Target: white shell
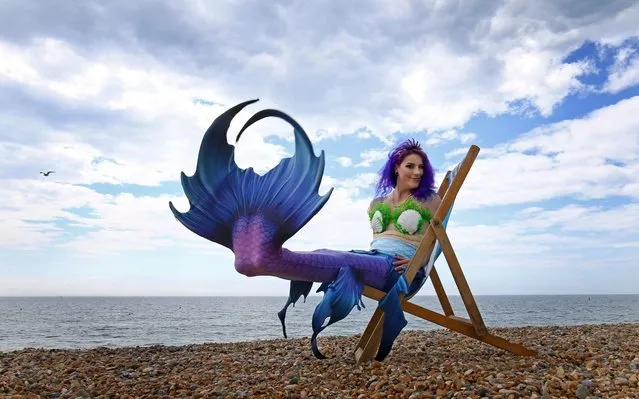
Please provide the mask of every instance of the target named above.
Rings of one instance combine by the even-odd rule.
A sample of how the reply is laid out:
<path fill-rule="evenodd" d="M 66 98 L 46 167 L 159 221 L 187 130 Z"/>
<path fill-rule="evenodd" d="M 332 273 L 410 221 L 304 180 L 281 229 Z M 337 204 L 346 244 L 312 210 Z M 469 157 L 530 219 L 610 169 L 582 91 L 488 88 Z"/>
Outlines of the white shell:
<path fill-rule="evenodd" d="M 371 221 L 371 227 L 374 233 L 381 233 L 383 230 L 383 219 L 382 215 L 380 211 L 376 211 L 373 215 Z"/>
<path fill-rule="evenodd" d="M 413 234 L 417 231 L 418 227 L 419 220 L 421 219 L 421 214 L 415 210 L 409 209 L 410 210 L 403 211 L 398 218 L 397 222 L 401 226 L 407 231 L 411 234 Z"/>

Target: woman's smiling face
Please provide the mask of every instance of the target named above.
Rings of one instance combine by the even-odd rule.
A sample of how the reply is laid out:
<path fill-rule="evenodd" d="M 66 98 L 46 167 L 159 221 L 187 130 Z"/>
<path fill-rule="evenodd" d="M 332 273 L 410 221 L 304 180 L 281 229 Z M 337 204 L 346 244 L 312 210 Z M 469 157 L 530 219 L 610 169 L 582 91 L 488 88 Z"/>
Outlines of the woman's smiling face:
<path fill-rule="evenodd" d="M 397 189 L 407 189 L 411 190 L 416 189 L 419 185 L 424 172 L 424 165 L 422 159 L 419 155 L 413 153 L 406 156 L 400 164 L 396 167 L 397 179 Z"/>

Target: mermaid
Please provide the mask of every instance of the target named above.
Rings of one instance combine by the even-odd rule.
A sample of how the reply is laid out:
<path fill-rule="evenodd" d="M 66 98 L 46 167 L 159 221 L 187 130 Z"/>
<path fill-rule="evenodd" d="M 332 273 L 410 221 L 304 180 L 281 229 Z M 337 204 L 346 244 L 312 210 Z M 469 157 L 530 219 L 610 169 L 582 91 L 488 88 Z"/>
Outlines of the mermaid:
<path fill-rule="evenodd" d="M 234 147 L 227 142 L 227 132 L 233 118 L 246 106 L 259 100 L 250 100 L 234 106 L 216 118 L 205 133 L 200 146 L 195 173 L 190 177 L 181 172 L 181 183 L 190 206 L 187 212 L 181 213 L 170 201 L 169 206 L 178 221 L 195 234 L 230 249 L 234 254 L 236 271 L 246 276 L 274 276 L 291 281 L 289 296 L 284 307 L 278 314 L 286 338 L 285 316 L 287 308 L 302 296 L 306 299 L 314 283 L 321 283 L 317 291 L 324 293 L 312 316 L 311 350 L 318 359 L 326 358 L 317 347 L 317 336 L 323 329 L 347 316 L 355 306 L 361 311 L 363 286 L 368 285 L 387 293 L 378 304 L 385 312 L 382 336 L 376 359 L 381 361 L 387 356 L 396 337 L 407 323 L 398 299 L 400 293 L 409 296 L 414 295 L 427 278 L 422 267 L 409 286 L 404 272 L 441 200 L 434 189 L 434 172 L 427 156 L 415 140 L 407 140 L 391 151 L 376 187 L 376 194 L 367 211 L 373 238 L 369 249 L 345 251 L 326 249 L 307 251 L 292 251 L 283 247 L 284 243 L 317 214 L 330 198 L 333 188 L 321 196 L 318 192 L 325 165 L 324 152 L 315 157 L 310 139 L 300 125 L 286 113 L 272 109 L 260 110 L 248 120 L 238 133 L 236 143 L 247 128 L 263 118 L 276 117 L 288 122 L 294 129 L 295 153 L 260 177 L 252 168 L 240 169 L 234 161 Z"/>

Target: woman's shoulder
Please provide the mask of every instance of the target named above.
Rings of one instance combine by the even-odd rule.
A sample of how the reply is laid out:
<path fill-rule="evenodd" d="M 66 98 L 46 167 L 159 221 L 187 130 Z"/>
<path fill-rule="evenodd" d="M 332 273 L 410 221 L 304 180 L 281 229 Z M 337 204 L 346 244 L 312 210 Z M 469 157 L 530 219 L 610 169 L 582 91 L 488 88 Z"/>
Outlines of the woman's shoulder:
<path fill-rule="evenodd" d="M 388 204 L 388 196 L 380 196 L 372 199 L 369 205 L 369 211 L 382 204 Z"/>
<path fill-rule="evenodd" d="M 423 201 L 426 203 L 441 203 L 441 198 L 438 192 L 435 191 Z"/>
<path fill-rule="evenodd" d="M 428 208 L 433 215 L 439 207 L 441 203 L 442 200 L 439 194 L 435 191 L 425 198 L 422 199 L 418 199 L 419 204 L 424 208 Z"/>

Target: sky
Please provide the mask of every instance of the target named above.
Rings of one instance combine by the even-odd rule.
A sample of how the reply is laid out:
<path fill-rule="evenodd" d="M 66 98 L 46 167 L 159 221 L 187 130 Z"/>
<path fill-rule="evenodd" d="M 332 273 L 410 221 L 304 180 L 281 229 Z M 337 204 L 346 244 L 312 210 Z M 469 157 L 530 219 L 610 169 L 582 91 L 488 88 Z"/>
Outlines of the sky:
<path fill-rule="evenodd" d="M 424 146 L 440 180 L 446 171 L 458 163 L 473 143 L 482 149 L 455 203 L 447 231 L 474 295 L 547 294 L 639 294 L 639 24 L 639 3 L 632 1 L 422 1 L 380 0 L 347 2 L 235 1 L 57 1 L 8 0 L 0 12 L 0 296 L 288 295 L 288 281 L 273 277 L 247 277 L 234 270 L 232 251 L 195 235 L 175 220 L 167 204 L 172 201 L 181 212 L 189 208 L 180 184 L 180 172 L 193 175 L 200 142 L 208 125 L 227 108 L 249 99 L 261 99 L 236 117 L 228 134 L 230 144 L 244 122 L 259 109 L 276 108 L 294 117 L 310 135 L 316 156 L 324 150 L 326 163 L 320 194 L 335 188 L 327 205 L 284 246 L 292 250 L 366 249 L 372 240 L 366 210 L 373 194 L 372 186 L 390 148 L 402 139 L 415 138 Z M 248 129 L 236 147 L 236 162 L 242 168 L 253 167 L 261 175 L 294 153 L 292 127 L 276 119 L 266 119 Z M 443 256 L 435 263 L 449 296 L 459 294 Z M 432 285 L 427 282 L 420 294 L 434 295 Z M 47 178 L 38 172 L 56 170 Z"/>

